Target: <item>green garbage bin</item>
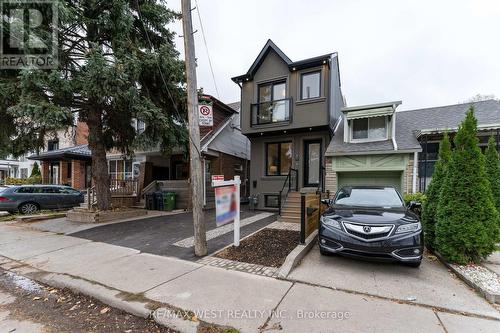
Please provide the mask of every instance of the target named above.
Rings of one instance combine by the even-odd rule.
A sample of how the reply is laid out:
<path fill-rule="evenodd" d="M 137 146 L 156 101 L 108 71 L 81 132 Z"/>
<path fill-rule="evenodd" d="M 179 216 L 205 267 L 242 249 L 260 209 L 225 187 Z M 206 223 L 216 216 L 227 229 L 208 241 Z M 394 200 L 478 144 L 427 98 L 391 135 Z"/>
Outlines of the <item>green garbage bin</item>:
<path fill-rule="evenodd" d="M 176 194 L 173 192 L 164 192 L 163 195 L 163 205 L 164 211 L 171 211 L 175 209 L 176 201 Z"/>

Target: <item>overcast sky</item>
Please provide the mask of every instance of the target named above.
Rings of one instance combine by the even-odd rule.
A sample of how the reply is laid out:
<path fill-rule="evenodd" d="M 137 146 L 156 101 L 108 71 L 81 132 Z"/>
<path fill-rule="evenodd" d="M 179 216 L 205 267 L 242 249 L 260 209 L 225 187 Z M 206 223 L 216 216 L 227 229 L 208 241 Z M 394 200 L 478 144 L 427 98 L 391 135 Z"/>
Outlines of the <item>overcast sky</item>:
<path fill-rule="evenodd" d="M 342 90 L 349 106 L 396 100 L 402 100 L 401 110 L 459 103 L 477 94 L 500 95 L 500 0 L 411 0 L 405 1 L 387 0 L 198 0 L 221 100 L 227 103 L 240 100 L 240 88 L 229 79 L 246 72 L 269 37 L 294 61 L 337 51 L 339 55 Z M 210 71 L 197 13 L 193 10 L 193 16 L 198 64 L 198 86 L 203 87 L 205 92 L 217 96 Z M 172 8 L 180 11 L 180 0 L 170 0 L 167 4 Z M 183 40 L 179 36 L 175 41 L 183 58 Z M 181 22 L 176 22 L 172 28 L 182 36 Z"/>

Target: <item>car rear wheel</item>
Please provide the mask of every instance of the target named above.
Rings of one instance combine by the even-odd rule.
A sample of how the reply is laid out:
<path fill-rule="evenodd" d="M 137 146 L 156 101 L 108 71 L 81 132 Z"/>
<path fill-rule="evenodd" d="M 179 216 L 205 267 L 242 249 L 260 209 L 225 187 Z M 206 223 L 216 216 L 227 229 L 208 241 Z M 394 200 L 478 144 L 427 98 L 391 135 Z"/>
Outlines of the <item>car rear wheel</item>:
<path fill-rule="evenodd" d="M 24 203 L 19 206 L 19 212 L 22 214 L 33 214 L 39 211 L 39 207 L 36 203 L 30 202 L 26 202 L 28 203 Z"/>

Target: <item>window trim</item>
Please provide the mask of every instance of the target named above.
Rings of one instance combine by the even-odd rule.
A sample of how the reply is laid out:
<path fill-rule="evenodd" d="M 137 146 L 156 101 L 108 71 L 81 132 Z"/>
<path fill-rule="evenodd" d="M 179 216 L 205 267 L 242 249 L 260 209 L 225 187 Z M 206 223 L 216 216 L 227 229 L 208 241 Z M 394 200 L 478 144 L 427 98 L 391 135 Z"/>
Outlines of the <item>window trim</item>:
<path fill-rule="evenodd" d="M 389 121 L 388 116 L 381 116 L 385 118 L 385 129 L 386 129 L 384 138 L 380 138 L 372 139 L 368 137 L 365 139 L 357 139 L 353 138 L 354 129 L 353 127 L 353 123 L 355 120 L 364 119 L 368 119 L 368 123 L 367 132 L 369 136 L 370 124 L 370 119 L 375 117 L 360 118 L 352 119 L 349 120 L 349 134 L 350 142 L 356 143 L 365 142 L 371 142 L 384 141 L 389 139 Z"/>
<path fill-rule="evenodd" d="M 279 194 L 264 194 L 264 207 L 269 208 L 279 208 Z M 278 204 L 276 206 L 270 205 L 268 205 L 268 201 L 269 197 L 276 197 Z"/>
<path fill-rule="evenodd" d="M 300 99 L 301 101 L 305 101 L 317 99 L 322 97 L 322 69 L 317 69 L 319 70 L 315 70 L 301 73 L 300 76 L 300 83 L 299 87 L 300 93 Z M 312 97 L 304 98 L 303 93 L 303 77 L 306 75 L 316 74 L 317 72 L 319 75 L 319 84 L 318 91 L 319 95 L 317 96 Z"/>
<path fill-rule="evenodd" d="M 269 177 L 285 177 L 288 175 L 286 174 L 281 174 L 281 150 L 282 144 L 290 143 L 292 146 L 292 165 L 293 163 L 293 143 L 290 139 L 290 141 L 286 141 L 268 142 L 265 143 L 265 175 Z M 278 144 L 278 170 L 279 174 L 269 174 L 268 171 L 268 160 L 269 156 L 268 153 L 268 149 L 270 144 Z"/>

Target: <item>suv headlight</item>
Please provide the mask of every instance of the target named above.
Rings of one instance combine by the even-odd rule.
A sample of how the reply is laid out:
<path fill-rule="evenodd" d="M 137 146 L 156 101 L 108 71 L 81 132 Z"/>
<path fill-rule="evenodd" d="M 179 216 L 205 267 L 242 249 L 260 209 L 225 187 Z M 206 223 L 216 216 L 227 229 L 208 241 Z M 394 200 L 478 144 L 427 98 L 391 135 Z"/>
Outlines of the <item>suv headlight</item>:
<path fill-rule="evenodd" d="M 325 216 L 321 216 L 321 223 L 330 227 L 336 228 L 337 229 L 342 230 L 340 223 L 336 220 Z"/>
<path fill-rule="evenodd" d="M 421 224 L 422 223 L 419 222 L 415 223 L 405 224 L 398 227 L 395 233 L 396 234 L 407 233 L 411 232 L 415 232 L 421 229 Z"/>

